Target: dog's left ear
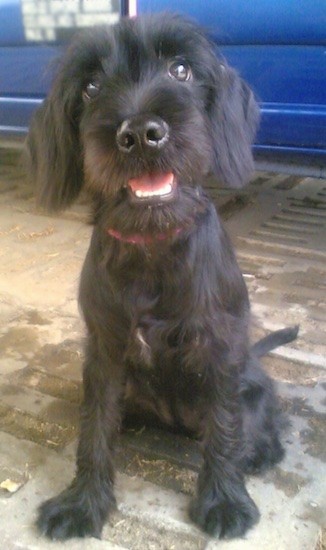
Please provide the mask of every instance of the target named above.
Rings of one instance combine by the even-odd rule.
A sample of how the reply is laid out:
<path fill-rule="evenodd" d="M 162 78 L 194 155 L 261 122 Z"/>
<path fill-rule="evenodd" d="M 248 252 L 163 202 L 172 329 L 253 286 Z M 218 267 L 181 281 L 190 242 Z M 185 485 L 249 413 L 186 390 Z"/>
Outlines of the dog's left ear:
<path fill-rule="evenodd" d="M 211 90 L 211 97 L 207 108 L 211 127 L 213 152 L 213 161 L 212 170 L 222 185 L 234 188 L 238 188 L 248 182 L 254 169 L 253 157 L 251 148 L 259 120 L 259 109 L 252 92 L 246 83 L 238 76 L 236 72 L 223 62 L 219 64 L 214 75 L 214 84 Z"/>

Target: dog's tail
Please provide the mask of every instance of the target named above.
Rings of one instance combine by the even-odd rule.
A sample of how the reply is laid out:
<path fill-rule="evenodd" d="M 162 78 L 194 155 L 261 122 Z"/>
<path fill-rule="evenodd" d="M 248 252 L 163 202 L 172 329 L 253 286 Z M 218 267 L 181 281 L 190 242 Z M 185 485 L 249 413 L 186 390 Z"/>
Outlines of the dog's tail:
<path fill-rule="evenodd" d="M 270 351 L 280 346 L 291 342 L 296 339 L 299 331 L 299 325 L 295 325 L 297 326 L 290 327 L 275 331 L 268 335 L 264 337 L 252 346 L 251 350 L 253 354 L 258 358 L 264 356 Z"/>

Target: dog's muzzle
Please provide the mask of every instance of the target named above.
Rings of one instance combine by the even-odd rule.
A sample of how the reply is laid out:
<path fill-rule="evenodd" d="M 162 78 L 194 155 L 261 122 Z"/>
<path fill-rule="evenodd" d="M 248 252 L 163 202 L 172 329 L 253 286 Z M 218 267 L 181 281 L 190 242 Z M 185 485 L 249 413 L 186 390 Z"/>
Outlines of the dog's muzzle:
<path fill-rule="evenodd" d="M 116 140 L 119 150 L 127 156 L 145 157 L 150 158 L 154 157 L 162 151 L 169 140 L 169 126 L 164 120 L 157 116 L 137 115 L 122 122 L 116 133 Z M 177 188 L 177 184 L 173 172 L 153 172 L 151 173 L 144 173 L 129 180 L 127 184 L 129 195 L 129 200 L 133 203 L 158 205 L 169 202 L 175 198 Z"/>
<path fill-rule="evenodd" d="M 150 155 L 163 148 L 167 143 L 169 139 L 169 126 L 164 120 L 157 116 L 146 117 L 139 115 L 123 121 L 119 127 L 116 134 L 116 141 L 119 149 L 122 153 L 129 154 L 138 154 Z"/>

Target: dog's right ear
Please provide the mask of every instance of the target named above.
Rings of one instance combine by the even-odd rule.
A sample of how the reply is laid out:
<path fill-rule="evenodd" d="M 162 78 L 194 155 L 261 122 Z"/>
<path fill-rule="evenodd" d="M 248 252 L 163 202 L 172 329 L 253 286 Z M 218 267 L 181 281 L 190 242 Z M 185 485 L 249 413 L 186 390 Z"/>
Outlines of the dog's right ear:
<path fill-rule="evenodd" d="M 79 141 L 78 114 L 78 102 L 74 85 L 62 71 L 55 81 L 48 97 L 33 118 L 27 140 L 27 150 L 30 179 L 36 184 L 39 204 L 48 210 L 53 211 L 69 206 L 79 193 L 83 183 L 83 174 L 81 149 Z"/>

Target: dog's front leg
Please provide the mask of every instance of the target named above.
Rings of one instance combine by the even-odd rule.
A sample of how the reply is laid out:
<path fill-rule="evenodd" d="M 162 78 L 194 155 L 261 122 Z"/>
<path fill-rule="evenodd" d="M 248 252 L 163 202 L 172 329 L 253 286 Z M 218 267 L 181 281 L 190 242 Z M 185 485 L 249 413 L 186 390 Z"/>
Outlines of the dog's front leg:
<path fill-rule="evenodd" d="M 83 376 L 84 396 L 81 412 L 80 438 L 77 453 L 77 468 L 75 478 L 69 487 L 57 496 L 43 503 L 40 508 L 37 524 L 42 533 L 53 539 L 63 539 L 74 537 L 94 536 L 100 538 L 103 525 L 109 512 L 115 505 L 115 498 L 113 492 L 114 471 L 113 464 L 112 449 L 120 418 L 119 403 L 123 388 L 123 365 L 116 366 L 103 346 L 91 344 L 88 347 Z"/>
<path fill-rule="evenodd" d="M 199 474 L 197 496 L 192 503 L 190 510 L 191 519 L 207 533 L 220 538 L 231 538 L 241 536 L 258 521 L 259 517 L 258 509 L 246 490 L 243 475 L 238 465 L 241 451 L 241 428 L 239 420 L 239 409 L 237 401 L 237 392 L 232 386 L 232 377 L 221 375 L 220 379 L 211 384 L 207 391 L 210 403 L 205 416 L 203 430 L 204 435 L 203 444 L 203 452 L 204 464 Z"/>

